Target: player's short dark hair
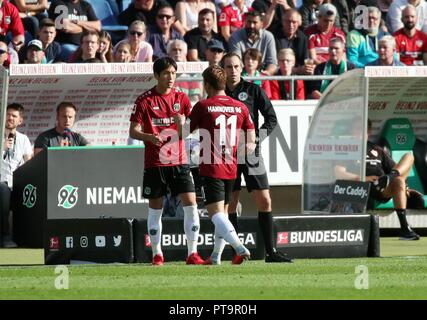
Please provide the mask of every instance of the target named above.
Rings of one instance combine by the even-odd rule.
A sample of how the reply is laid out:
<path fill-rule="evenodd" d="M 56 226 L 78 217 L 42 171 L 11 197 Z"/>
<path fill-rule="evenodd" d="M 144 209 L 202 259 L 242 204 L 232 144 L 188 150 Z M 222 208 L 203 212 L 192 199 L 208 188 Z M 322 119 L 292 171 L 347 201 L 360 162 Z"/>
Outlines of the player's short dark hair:
<path fill-rule="evenodd" d="M 243 64 L 242 59 L 240 55 L 234 52 L 230 52 L 226 54 L 225 54 L 222 59 L 221 62 L 221 67 L 225 68 L 224 67 L 226 58 L 227 59 L 229 59 L 233 57 L 237 57 L 239 60 L 242 67 L 243 69 Z"/>
<path fill-rule="evenodd" d="M 215 16 L 215 12 L 209 8 L 205 8 L 201 10 L 200 10 L 198 14 L 199 17 L 202 16 L 209 14 L 213 14 L 211 15 Z"/>
<path fill-rule="evenodd" d="M 259 17 L 261 21 L 262 19 L 263 21 L 263 18 L 265 14 L 257 10 L 254 10 L 250 11 L 245 14 L 245 18 L 250 17 L 248 16 L 255 17 Z"/>
<path fill-rule="evenodd" d="M 11 109 L 19 112 L 20 116 L 22 117 L 24 111 L 24 107 L 21 104 L 17 103 L 12 103 L 8 105 L 6 109 L 8 110 Z"/>
<path fill-rule="evenodd" d="M 213 88 L 216 90 L 225 90 L 226 86 L 226 75 L 224 69 L 217 65 L 212 65 L 205 69 L 202 74 L 204 82 L 208 84 Z"/>
<path fill-rule="evenodd" d="M 169 57 L 164 57 L 156 59 L 153 65 L 153 70 L 154 74 L 160 75 L 160 74 L 162 71 L 167 69 L 172 66 L 177 72 L 177 65 L 174 59 Z"/>
<path fill-rule="evenodd" d="M 87 30 L 85 29 L 82 33 L 80 37 L 80 44 L 82 44 L 85 37 L 94 35 L 95 36 L 98 38 L 98 44 L 100 40 L 100 35 L 98 31 L 94 30 Z"/>
<path fill-rule="evenodd" d="M 68 107 L 73 108 L 77 113 L 77 109 L 75 105 L 71 102 L 64 101 L 60 103 L 59 103 L 56 109 L 57 113 L 58 114 L 61 110 L 66 108 Z"/>
<path fill-rule="evenodd" d="M 52 19 L 46 18 L 44 19 L 40 22 L 39 30 L 40 29 L 42 29 L 44 27 L 55 27 L 55 23 Z"/>

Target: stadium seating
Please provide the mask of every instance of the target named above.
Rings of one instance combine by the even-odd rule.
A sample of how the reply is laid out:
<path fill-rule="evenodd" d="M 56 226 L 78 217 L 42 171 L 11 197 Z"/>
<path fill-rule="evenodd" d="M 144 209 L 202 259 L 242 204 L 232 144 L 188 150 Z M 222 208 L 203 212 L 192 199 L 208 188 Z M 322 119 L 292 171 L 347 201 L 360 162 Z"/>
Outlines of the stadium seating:
<path fill-rule="evenodd" d="M 98 18 L 102 24 L 102 29 L 109 32 L 123 31 L 127 31 L 128 26 L 121 25 L 118 23 L 117 16 L 114 12 L 110 4 L 110 1 L 104 0 L 85 0 L 91 4 Z M 116 5 L 114 10 L 118 10 Z"/>
<path fill-rule="evenodd" d="M 389 152 L 392 158 L 396 163 L 400 161 L 404 154 L 409 153 L 413 154 L 416 159 L 415 164 L 411 169 L 410 173 L 407 179 L 408 188 L 414 189 L 424 194 L 425 186 L 427 186 L 427 181 L 422 181 L 427 179 L 427 175 L 422 175 L 423 179 L 419 176 L 418 168 L 422 167 L 422 159 L 419 158 L 421 154 L 427 152 L 425 147 L 423 151 L 423 143 L 420 141 L 416 144 L 417 140 L 410 121 L 406 118 L 396 118 L 387 120 L 383 127 L 382 131 L 380 135 L 379 145 L 383 146 L 385 150 Z M 390 201 L 384 204 L 376 204 L 375 208 L 379 209 L 388 208 L 394 208 L 392 199 Z M 427 196 L 424 196 L 424 206 L 427 207 Z M 419 145 L 417 152 L 414 152 L 415 145 Z M 425 162 L 425 155 L 424 158 L 424 167 L 427 162 Z M 426 171 L 425 167 L 423 170 Z"/>

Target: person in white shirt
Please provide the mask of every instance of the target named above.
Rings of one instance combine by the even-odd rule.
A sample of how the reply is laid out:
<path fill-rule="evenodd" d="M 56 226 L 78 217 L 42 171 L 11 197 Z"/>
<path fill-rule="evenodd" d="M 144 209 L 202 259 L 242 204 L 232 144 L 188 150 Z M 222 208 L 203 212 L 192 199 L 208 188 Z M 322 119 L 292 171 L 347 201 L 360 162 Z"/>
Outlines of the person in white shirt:
<path fill-rule="evenodd" d="M 10 225 L 10 198 L 13 185 L 13 173 L 20 165 L 32 158 L 33 152 L 29 138 L 16 130 L 18 126 L 22 124 L 23 120 L 23 113 L 24 109 L 22 105 L 15 103 L 7 105 L 3 146 L 0 170 L 0 218 L 2 221 L 3 234 L 2 241 L 4 247 L 16 247 L 16 244 L 12 240 Z"/>

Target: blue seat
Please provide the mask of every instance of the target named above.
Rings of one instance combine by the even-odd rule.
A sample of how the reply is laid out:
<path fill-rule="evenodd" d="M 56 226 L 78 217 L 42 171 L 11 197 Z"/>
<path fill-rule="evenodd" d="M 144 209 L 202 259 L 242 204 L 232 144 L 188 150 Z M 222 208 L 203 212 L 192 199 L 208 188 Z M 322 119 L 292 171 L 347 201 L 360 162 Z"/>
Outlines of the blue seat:
<path fill-rule="evenodd" d="M 129 0 L 120 0 L 119 3 L 119 8 L 120 12 L 121 12 L 127 9 L 131 3 L 133 1 Z"/>
<path fill-rule="evenodd" d="M 105 0 L 85 0 L 91 4 L 94 10 L 96 15 L 101 22 L 102 26 L 102 29 L 106 31 L 113 32 L 119 31 L 123 32 L 127 31 L 128 27 L 123 25 L 119 25 L 117 18 L 117 14 L 115 14 L 111 6 L 109 1 Z M 116 6 L 116 10 L 118 10 Z"/>

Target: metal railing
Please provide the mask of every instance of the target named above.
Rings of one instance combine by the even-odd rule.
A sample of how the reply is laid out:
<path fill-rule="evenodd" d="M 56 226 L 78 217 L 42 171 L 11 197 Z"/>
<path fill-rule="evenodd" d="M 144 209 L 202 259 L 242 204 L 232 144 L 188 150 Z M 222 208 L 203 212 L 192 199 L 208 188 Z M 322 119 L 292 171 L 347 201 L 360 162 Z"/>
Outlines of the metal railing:
<path fill-rule="evenodd" d="M 309 75 L 292 75 L 290 76 L 261 76 L 244 77 L 243 76 L 244 80 L 251 81 L 259 80 L 262 81 L 269 81 L 273 80 L 282 81 L 290 81 L 290 94 L 291 100 L 295 100 L 294 92 L 295 82 L 296 80 L 313 81 L 332 80 L 339 77 L 339 75 L 319 75 L 315 76 Z M 176 82 L 182 82 L 187 81 L 185 82 L 203 81 L 203 78 L 200 76 L 186 76 L 177 78 Z"/>

